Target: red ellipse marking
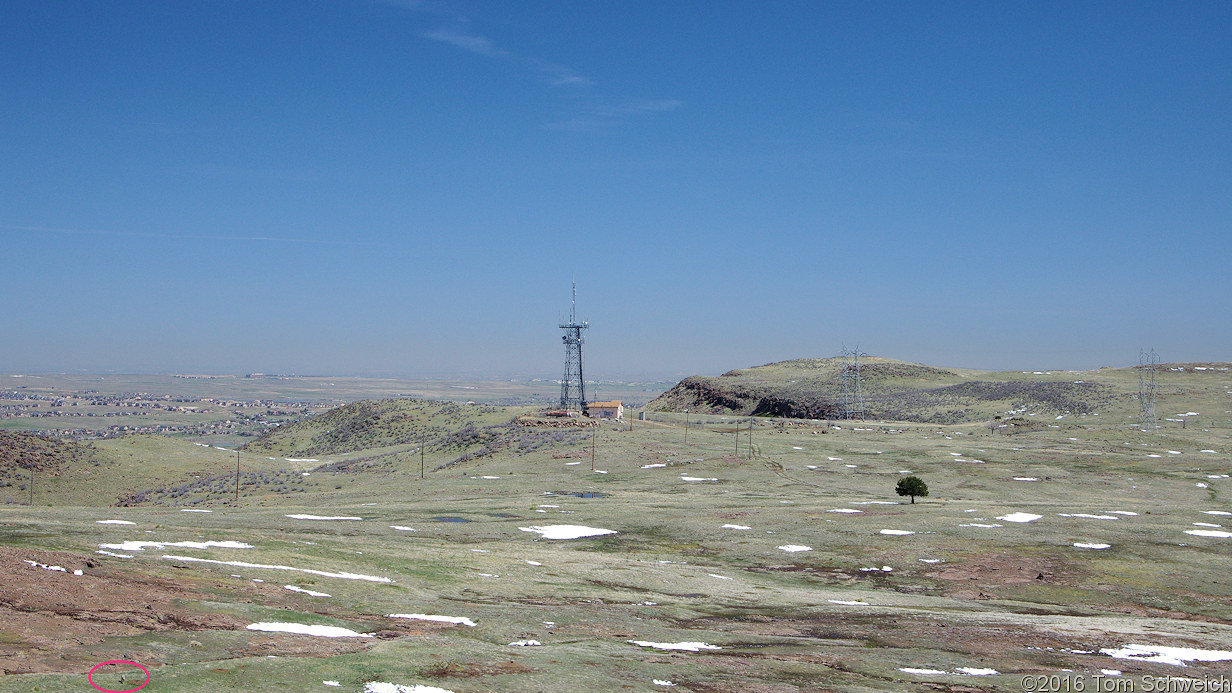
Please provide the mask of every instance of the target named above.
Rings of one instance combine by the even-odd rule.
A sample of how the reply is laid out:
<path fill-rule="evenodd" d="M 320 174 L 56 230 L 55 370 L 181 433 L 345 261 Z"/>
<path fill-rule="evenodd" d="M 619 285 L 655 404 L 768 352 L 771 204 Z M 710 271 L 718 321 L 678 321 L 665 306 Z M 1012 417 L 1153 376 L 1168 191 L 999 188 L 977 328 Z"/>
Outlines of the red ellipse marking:
<path fill-rule="evenodd" d="M 138 663 L 126 660 L 110 660 L 99 664 L 93 667 L 89 672 L 87 676 L 89 682 L 92 687 L 104 693 L 134 693 L 145 687 L 150 681 L 150 675 L 148 670 Z M 139 668 L 145 675 L 145 681 L 140 685 L 134 688 L 128 689 L 122 691 L 103 688 L 94 683 L 92 679 L 93 673 L 100 668 L 110 664 L 127 664 Z"/>

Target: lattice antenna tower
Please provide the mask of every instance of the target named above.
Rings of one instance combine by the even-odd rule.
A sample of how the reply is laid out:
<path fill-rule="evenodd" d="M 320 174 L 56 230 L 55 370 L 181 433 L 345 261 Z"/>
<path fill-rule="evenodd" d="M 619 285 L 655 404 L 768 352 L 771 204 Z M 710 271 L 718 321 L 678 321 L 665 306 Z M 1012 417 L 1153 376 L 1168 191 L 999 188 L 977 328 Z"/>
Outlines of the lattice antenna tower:
<path fill-rule="evenodd" d="M 1138 363 L 1139 385 L 1140 422 L 1142 431 L 1153 431 L 1157 428 L 1156 405 L 1157 390 L 1156 375 L 1158 370 L 1159 358 L 1155 350 L 1151 348 L 1150 352 L 1140 351 L 1139 364 Z"/>
<path fill-rule="evenodd" d="M 865 416 L 862 386 L 860 357 L 867 357 L 867 353 L 860 353 L 858 345 L 853 350 L 847 350 L 844 345 L 842 352 L 844 363 L 842 375 L 844 402 L 844 418 L 849 421 L 858 418 L 864 422 Z"/>
<path fill-rule="evenodd" d="M 565 369 L 561 384 L 560 408 L 566 411 L 574 411 L 585 412 L 588 403 L 586 398 L 583 376 L 582 345 L 584 341 L 582 330 L 588 329 L 588 321 L 579 323 L 576 319 L 576 282 L 573 282 L 572 292 L 573 294 L 569 322 L 558 325 L 564 332 L 562 339 L 565 349 Z"/>

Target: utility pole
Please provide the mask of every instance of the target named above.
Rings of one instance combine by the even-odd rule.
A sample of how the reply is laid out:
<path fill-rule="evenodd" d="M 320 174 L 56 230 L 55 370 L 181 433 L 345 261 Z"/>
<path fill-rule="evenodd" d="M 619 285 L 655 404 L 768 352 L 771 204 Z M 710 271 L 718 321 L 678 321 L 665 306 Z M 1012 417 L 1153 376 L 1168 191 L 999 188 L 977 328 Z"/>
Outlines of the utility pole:
<path fill-rule="evenodd" d="M 424 456 L 426 444 L 426 429 L 421 435 L 421 446 L 420 450 L 421 466 L 421 480 L 425 479 L 424 478 Z"/>
<path fill-rule="evenodd" d="M 754 423 L 752 419 L 750 419 L 749 424 L 749 438 L 748 445 L 749 455 L 749 459 L 752 459 L 754 455 L 753 440 L 753 425 Z"/>
<path fill-rule="evenodd" d="M 685 444 L 687 444 L 687 440 L 688 428 L 689 424 L 688 417 L 689 410 L 687 408 L 685 411 L 685 431 L 684 438 Z"/>
<path fill-rule="evenodd" d="M 238 503 L 239 492 L 240 484 L 240 450 L 238 449 L 236 450 L 237 456 L 236 476 L 235 489 L 235 502 Z"/>

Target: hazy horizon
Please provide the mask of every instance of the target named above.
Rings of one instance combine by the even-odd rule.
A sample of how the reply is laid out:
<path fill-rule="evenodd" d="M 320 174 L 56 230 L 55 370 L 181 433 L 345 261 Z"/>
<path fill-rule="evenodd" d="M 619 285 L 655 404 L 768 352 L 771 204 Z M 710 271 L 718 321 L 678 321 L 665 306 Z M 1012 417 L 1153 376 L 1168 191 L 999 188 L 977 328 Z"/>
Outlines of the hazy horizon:
<path fill-rule="evenodd" d="M 559 377 L 564 362 L 557 323 L 570 312 L 570 281 L 577 279 L 578 317 L 590 321 L 584 367 L 599 378 L 665 379 L 838 353 L 843 346 L 928 365 L 987 370 L 1088 369 L 1135 364 L 1140 349 L 1155 348 L 1164 362 L 1231 361 L 1232 169 L 1232 5 L 907 3 L 882 5 L 793 2 L 725 7 L 703 2 L 515 5 L 478 0 L 358 0 L 351 2 L 32 3 L 0 0 L 1 177 L 0 372 L 397 374 L 401 377 Z"/>

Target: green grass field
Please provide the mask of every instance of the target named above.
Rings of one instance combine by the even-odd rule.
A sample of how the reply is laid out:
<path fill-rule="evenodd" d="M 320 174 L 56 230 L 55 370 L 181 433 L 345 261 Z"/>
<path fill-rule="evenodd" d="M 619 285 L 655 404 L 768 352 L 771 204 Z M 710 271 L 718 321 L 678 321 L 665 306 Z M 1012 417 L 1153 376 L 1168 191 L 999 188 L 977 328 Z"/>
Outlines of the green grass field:
<path fill-rule="evenodd" d="M 1104 669 L 1143 690 L 1143 676 L 1232 677 L 1232 661 L 1183 660 L 1188 666 L 1108 654 L 1130 645 L 1232 652 L 1232 537 L 1187 534 L 1231 531 L 1232 514 L 1232 377 L 1224 370 L 1161 373 L 1157 432 L 1137 431 L 1136 374 L 1127 370 L 1018 377 L 1098 381 L 1114 392 L 1107 403 L 1089 415 L 1022 412 L 1034 424 L 1008 432 L 991 420 L 958 424 L 753 420 L 751 448 L 747 418 L 692 415 L 688 432 L 676 414 L 589 429 L 540 428 L 508 423 L 528 409 L 404 402 L 376 406 L 377 420 L 340 414 L 332 419 L 309 420 L 240 453 L 241 494 L 234 499 L 235 452 L 152 435 L 97 442 L 97 459 L 36 485 L 33 508 L 16 489 L 1 508 L 0 691 L 91 691 L 85 673 L 104 660 L 131 660 L 150 668 L 149 691 L 361 691 L 370 682 L 470 691 L 785 691 L 1020 690 L 1023 675 L 1084 675 L 1089 690 Z M 371 637 L 337 638 L 248 630 L 257 622 L 333 626 Z M 616 531 L 587 538 L 553 540 L 523 529 L 555 524 Z M 893 491 L 907 473 L 923 478 L 931 492 L 913 505 Z M 476 625 L 393 617 L 391 613 L 465 617 Z M 705 643 L 695 652 L 635 644 Z M 418 437 L 428 437 L 422 480 Z M 110 506 L 145 491 L 133 507 Z M 250 549 L 199 544 L 238 541 Z"/>

